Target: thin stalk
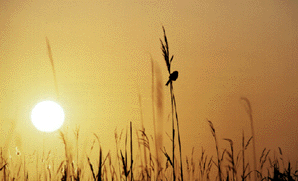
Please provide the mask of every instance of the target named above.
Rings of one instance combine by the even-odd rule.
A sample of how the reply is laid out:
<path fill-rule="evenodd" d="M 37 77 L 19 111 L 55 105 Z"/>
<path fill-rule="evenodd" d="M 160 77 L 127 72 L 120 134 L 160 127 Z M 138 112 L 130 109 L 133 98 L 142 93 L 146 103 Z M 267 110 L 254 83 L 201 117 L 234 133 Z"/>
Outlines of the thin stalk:
<path fill-rule="evenodd" d="M 222 177 L 221 166 L 221 161 L 220 156 L 218 143 L 216 135 L 216 132 L 212 122 L 210 120 L 206 120 L 209 122 L 209 125 L 211 129 L 212 134 L 214 138 L 216 147 L 217 156 L 217 160 L 218 164 L 217 162 L 218 171 L 219 181 L 222 181 Z"/>
<path fill-rule="evenodd" d="M 182 162 L 182 158 L 181 143 L 180 137 L 179 124 L 177 110 L 176 102 L 175 97 L 173 91 L 173 87 L 171 83 L 172 93 L 172 97 L 175 109 L 175 113 L 177 126 L 178 134 L 178 143 L 179 147 L 180 159 L 180 166 L 181 176 L 181 180 L 183 181 L 183 171 Z"/>
<path fill-rule="evenodd" d="M 125 144 L 125 159 L 124 161 L 125 165 L 124 163 L 125 169 L 124 168 L 125 173 L 125 180 L 127 181 L 128 171 L 127 170 L 128 166 L 127 161 L 127 129 L 126 129 Z"/>
<path fill-rule="evenodd" d="M 130 122 L 130 145 L 131 159 L 131 166 L 130 170 L 131 174 L 131 181 L 133 180 L 133 169 L 132 171 L 133 163 L 133 151 L 132 147 L 133 149 L 132 140 L 132 122 Z"/>
<path fill-rule="evenodd" d="M 245 162 L 244 147 L 244 131 L 242 131 L 242 156 L 243 166 L 242 177 L 242 181 L 244 181 L 245 171 Z"/>
<path fill-rule="evenodd" d="M 172 134 L 173 132 L 172 139 L 172 150 L 173 156 L 172 154 L 173 172 L 173 181 L 175 181 L 176 177 L 175 179 L 175 135 L 174 120 L 174 106 L 173 99 L 172 95 L 173 95 L 172 91 L 173 89 L 172 82 L 170 82 L 170 86 L 171 98 L 172 116 Z"/>

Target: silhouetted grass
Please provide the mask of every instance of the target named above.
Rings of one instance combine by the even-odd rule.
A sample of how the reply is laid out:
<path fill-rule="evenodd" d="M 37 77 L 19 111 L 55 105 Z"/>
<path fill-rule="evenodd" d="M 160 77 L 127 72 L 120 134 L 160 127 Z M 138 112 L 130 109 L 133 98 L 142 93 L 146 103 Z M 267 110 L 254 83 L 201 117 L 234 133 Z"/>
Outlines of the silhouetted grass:
<path fill-rule="evenodd" d="M 215 129 L 212 122 L 209 119 L 208 122 L 211 129 L 212 136 L 214 137 L 216 149 L 217 157 L 217 164 L 214 162 L 218 169 L 218 177 L 220 181 L 222 180 L 222 174 L 221 167 L 221 163 L 224 157 L 225 149 L 222 154 L 223 155 L 220 155 L 219 150 L 219 148 L 217 138 Z"/>
<path fill-rule="evenodd" d="M 247 113 L 249 116 L 249 117 L 251 124 L 251 129 L 253 140 L 252 139 L 253 143 L 253 152 L 254 166 L 254 170 L 258 169 L 257 168 L 256 155 L 256 149 L 255 144 L 256 140 L 255 142 L 256 139 L 254 131 L 254 127 L 253 118 L 251 105 L 249 100 L 245 97 L 240 97 L 242 98 L 240 99 L 245 101 L 247 105 L 246 109 Z M 255 180 L 257 180 L 257 176 L 255 173 L 254 176 Z"/>
<path fill-rule="evenodd" d="M 60 162 L 60 164 L 56 170 L 48 166 L 50 162 L 50 151 L 42 157 L 38 167 L 39 172 L 31 173 L 24 169 L 26 165 L 24 160 L 17 156 L 21 154 L 16 151 L 14 159 L 10 158 L 6 161 L 2 156 L 0 166 L 1 180 L 31 180 L 33 175 L 38 180 L 97 180 L 95 181 L 104 180 L 173 180 L 172 169 L 167 169 L 172 167 L 172 160 L 164 148 L 163 153 L 167 159 L 167 162 L 161 166 L 161 170 L 155 170 L 155 165 L 158 161 L 156 156 L 150 147 L 155 145 L 143 130 L 137 130 L 136 135 L 139 134 L 139 144 L 147 148 L 149 164 L 146 169 L 144 163 L 140 160 L 144 160 L 142 152 L 133 152 L 132 141 L 133 134 L 131 126 L 129 132 L 130 146 L 125 148 L 118 147 L 117 151 L 120 155 L 120 159 L 113 159 L 110 152 L 104 157 L 102 151 L 102 147 L 99 143 L 98 159 L 92 160 L 90 156 L 85 157 L 87 165 L 83 171 L 86 174 L 83 174 L 75 163 L 72 156 L 72 150 L 69 146 L 69 142 L 65 134 L 60 132 L 62 143 L 65 147 L 65 159 Z M 215 148 L 217 152 L 216 161 L 213 160 L 213 156 L 207 154 L 208 152 L 202 148 L 199 155 L 195 154 L 195 148 L 193 148 L 190 157 L 186 156 L 184 160 L 187 170 L 185 177 L 188 180 L 196 180 L 200 181 L 213 179 L 222 181 L 225 180 L 235 181 L 239 180 L 248 181 L 254 181 L 254 177 L 249 176 L 254 172 L 258 175 L 258 179 L 269 181 L 298 181 L 298 169 L 289 161 L 284 164 L 283 154 L 280 147 L 274 153 L 270 150 L 264 149 L 260 155 L 259 160 L 260 167 L 256 170 L 249 170 L 250 161 L 246 159 L 247 150 L 253 137 L 245 141 L 243 133 L 242 138 L 241 149 L 237 151 L 233 141 L 228 138 L 222 139 L 230 144 L 221 153 L 219 150 L 219 139 L 216 134 L 215 128 L 211 121 L 208 121 L 213 136 L 215 140 Z M 120 165 L 119 170 L 120 175 L 118 178 L 115 165 Z M 95 139 L 99 142 L 99 137 L 94 133 Z M 125 139 L 120 139 L 116 142 L 125 142 Z M 217 170 L 216 176 L 211 174 Z M 127 156 L 130 152 L 130 162 Z M 178 170 L 181 168 L 175 168 Z M 24 174 L 21 174 L 22 170 Z"/>
<path fill-rule="evenodd" d="M 169 74 L 169 78 L 172 112 L 172 135 L 170 139 L 173 147 L 169 148 L 156 144 L 161 142 L 157 139 L 162 139 L 162 135 L 158 135 L 156 125 L 154 125 L 154 136 L 148 135 L 143 125 L 142 103 L 140 95 L 139 97 L 141 120 L 142 123 L 140 128 L 134 127 L 135 134 L 133 134 L 132 122 L 130 122 L 129 131 L 120 131 L 120 133 L 115 130 L 116 153 L 113 158 L 110 151 L 104 157 L 103 152 L 105 145 L 101 145 L 99 136 L 95 132 L 93 142 L 89 153 L 85 152 L 79 161 L 79 127 L 74 130 L 75 143 L 76 147 L 72 148 L 69 140 L 66 134 L 60 131 L 60 138 L 64 147 L 64 160 L 54 160 L 50 157 L 51 151 L 46 154 L 43 151 L 42 158 L 39 157 L 38 152 L 34 152 L 30 157 L 36 157 L 36 169 L 33 174 L 27 170 L 29 163 L 31 166 L 35 163 L 28 161 L 29 159 L 22 155 L 21 151 L 16 147 L 14 152 L 9 152 L 8 146 L 12 135 L 8 135 L 5 141 L 5 145 L 2 145 L 0 155 L 0 180 L 8 181 L 13 180 L 59 180 L 63 181 L 96 180 L 110 180 L 114 181 L 127 180 L 181 180 L 185 179 L 199 181 L 208 180 L 230 181 L 252 181 L 258 180 L 273 181 L 298 181 L 298 167 L 293 168 L 293 163 L 288 161 L 285 165 L 282 150 L 278 147 L 277 157 L 274 151 L 264 148 L 259 158 L 259 167 L 257 167 L 254 129 L 252 111 L 250 101 L 244 97 L 240 99 L 245 101 L 247 106 L 246 110 L 250 118 L 252 134 L 246 142 L 244 131 L 242 132 L 240 150 L 236 150 L 234 143 L 236 142 L 228 138 L 223 138 L 224 143 L 229 143 L 228 148 L 223 148 L 222 153 L 219 144 L 221 138 L 218 138 L 215 127 L 209 119 L 208 122 L 215 144 L 216 156 L 211 155 L 200 145 L 196 145 L 201 148 L 201 154 L 195 154 L 195 148 L 192 148 L 191 156 L 182 157 L 180 134 L 176 101 L 174 95 L 173 82 L 177 77 L 171 81 L 171 64 L 173 56 L 170 59 L 168 42 L 164 27 L 164 43 L 161 39 L 162 51 Z M 46 38 L 47 47 L 54 77 L 56 93 L 59 98 L 59 95 L 51 48 L 48 39 Z M 248 151 L 251 140 L 253 143 L 253 162 L 254 168 L 250 170 L 251 161 L 247 159 Z M 98 157 L 92 160 L 91 153 L 97 140 L 98 146 Z M 175 133 L 177 129 L 177 136 L 179 152 L 175 154 Z M 152 86 L 152 97 L 154 90 L 164 85 L 158 81 L 157 86 Z M 153 60 L 152 63 L 152 85 L 154 82 Z M 162 162 L 159 154 L 166 158 L 166 163 Z M 183 174 L 183 165 L 185 165 L 187 172 Z M 167 149 L 171 149 L 173 154 L 168 154 Z M 161 108 L 161 103 L 157 103 L 157 108 Z M 137 143 L 133 143 L 133 138 L 137 138 Z M 59 164 L 56 170 L 54 161 Z M 176 164 L 178 154 L 180 162 Z M 163 98 L 159 92 L 158 98 Z M 251 177 L 253 172 L 256 177 Z M 218 174 L 212 175 L 215 171 Z M 14 123 L 11 128 L 14 129 Z M 152 109 L 155 110 L 154 104 Z"/>
<path fill-rule="evenodd" d="M 176 118 L 176 120 L 178 136 L 179 156 L 180 156 L 180 179 L 183 180 L 183 173 L 182 158 L 181 143 L 180 136 L 179 125 L 177 109 L 176 101 L 174 93 L 173 82 L 174 81 L 178 78 L 177 77 L 171 81 L 173 73 L 176 72 L 178 77 L 178 71 L 171 72 L 171 67 L 174 56 L 173 55 L 170 59 L 169 48 L 169 46 L 165 30 L 164 26 L 163 28 L 164 36 L 164 43 L 160 38 L 160 40 L 162 47 L 162 49 L 161 47 L 163 53 L 164 59 L 165 60 L 169 75 L 169 80 L 167 84 L 166 85 L 170 84 L 171 105 L 172 107 L 172 155 L 173 153 L 172 158 L 173 176 L 173 180 L 175 181 L 176 177 L 175 170 L 175 125 L 174 127 L 175 120 Z"/>

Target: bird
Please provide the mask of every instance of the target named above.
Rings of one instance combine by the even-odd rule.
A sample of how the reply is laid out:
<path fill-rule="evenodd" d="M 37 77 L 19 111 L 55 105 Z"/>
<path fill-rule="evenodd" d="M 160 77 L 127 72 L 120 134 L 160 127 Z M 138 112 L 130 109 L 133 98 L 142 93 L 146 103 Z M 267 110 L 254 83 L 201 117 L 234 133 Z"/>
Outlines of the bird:
<path fill-rule="evenodd" d="M 165 85 L 168 86 L 168 85 L 171 81 L 175 81 L 178 77 L 178 71 L 175 71 L 171 73 L 169 77 L 169 79 Z"/>

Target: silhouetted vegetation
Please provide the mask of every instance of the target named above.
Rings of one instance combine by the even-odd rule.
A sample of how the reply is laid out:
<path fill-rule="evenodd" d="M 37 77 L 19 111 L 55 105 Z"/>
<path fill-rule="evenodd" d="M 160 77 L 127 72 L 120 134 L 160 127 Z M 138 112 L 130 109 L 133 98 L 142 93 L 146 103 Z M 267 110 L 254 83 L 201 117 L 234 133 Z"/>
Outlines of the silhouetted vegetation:
<path fill-rule="evenodd" d="M 110 151 L 105 155 L 103 154 L 104 146 L 100 144 L 100 137 L 94 133 L 94 140 L 89 153 L 82 157 L 82 161 L 83 165 L 79 164 L 79 127 L 74 131 L 75 141 L 76 139 L 75 148 L 70 147 L 70 141 L 63 132 L 60 132 L 60 137 L 64 146 L 65 155 L 64 160 L 60 160 L 58 168 L 54 168 L 53 162 L 49 159 L 50 152 L 43 155 L 40 161 L 38 154 L 31 156 L 36 156 L 37 160 L 36 165 L 36 172 L 32 173 L 28 173 L 27 167 L 26 158 L 21 156 L 20 152 L 16 147 L 16 154 L 19 160 L 13 160 L 3 153 L 2 148 L 0 154 L 0 174 L 1 180 L 29 180 L 33 174 L 34 180 L 59 180 L 64 181 L 73 180 L 77 181 L 82 180 L 145 180 L 191 180 L 202 181 L 214 179 L 221 181 L 247 181 L 251 180 L 266 181 L 298 181 L 298 168 L 293 166 L 290 161 L 284 163 L 283 156 L 281 148 L 278 148 L 278 153 L 276 156 L 272 151 L 265 148 L 259 157 L 259 162 L 257 163 L 257 157 L 255 149 L 255 137 L 253 129 L 252 109 L 249 100 L 244 97 L 240 99 L 245 101 L 247 105 L 247 112 L 250 118 L 251 123 L 252 135 L 247 139 L 243 133 L 241 139 L 240 151 L 235 149 L 234 140 L 227 138 L 219 138 L 216 134 L 216 127 L 209 119 L 203 124 L 209 124 L 210 129 L 215 142 L 216 156 L 209 155 L 201 145 L 196 145 L 201 148 L 201 155 L 194 155 L 195 148 L 192 148 L 192 154 L 189 156 L 182 157 L 180 135 L 177 108 L 174 92 L 173 83 L 178 77 L 178 71 L 171 72 L 172 55 L 170 59 L 168 40 L 163 26 L 164 39 L 161 43 L 163 56 L 165 60 L 169 76 L 168 84 L 170 89 L 172 113 L 172 136 L 170 140 L 172 144 L 171 153 L 166 152 L 168 148 L 158 145 L 164 149 L 159 150 L 156 145 L 158 136 L 147 135 L 146 131 L 142 124 L 142 128 L 133 128 L 131 121 L 129 127 L 129 131 L 123 132 L 123 130 L 119 132 L 115 131 L 116 154 L 114 159 Z M 55 81 L 55 88 L 59 96 L 52 54 L 48 39 L 46 39 L 50 59 Z M 90 154 L 94 147 L 94 143 L 98 143 L 98 157 L 94 160 L 91 159 Z M 248 153 L 248 149 L 253 141 L 253 153 L 254 159 L 252 163 L 247 157 Z M 220 151 L 219 146 L 219 140 L 229 143 L 228 147 Z M 179 153 L 175 152 L 176 147 L 176 129 L 177 131 L 177 140 Z M 163 155 L 166 161 L 162 162 L 158 154 Z M 137 142 L 133 142 L 133 138 L 137 138 Z M 120 146 L 124 143 L 124 148 Z M 142 103 L 140 97 L 139 102 Z M 183 169 L 186 170 L 184 174 Z"/>

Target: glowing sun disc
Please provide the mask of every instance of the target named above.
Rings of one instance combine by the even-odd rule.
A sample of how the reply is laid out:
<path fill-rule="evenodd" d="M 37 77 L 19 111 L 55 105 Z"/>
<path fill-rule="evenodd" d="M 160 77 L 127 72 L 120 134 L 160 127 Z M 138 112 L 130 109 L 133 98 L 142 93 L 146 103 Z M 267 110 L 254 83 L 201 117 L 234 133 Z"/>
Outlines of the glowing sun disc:
<path fill-rule="evenodd" d="M 63 109 L 60 105 L 55 102 L 51 101 L 45 101 L 38 103 L 33 109 L 31 113 L 31 120 L 34 126 L 39 130 L 45 132 L 52 132 L 60 128 L 63 124 L 65 115 Z"/>

